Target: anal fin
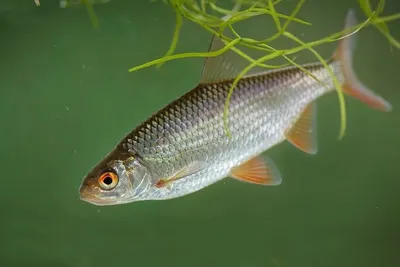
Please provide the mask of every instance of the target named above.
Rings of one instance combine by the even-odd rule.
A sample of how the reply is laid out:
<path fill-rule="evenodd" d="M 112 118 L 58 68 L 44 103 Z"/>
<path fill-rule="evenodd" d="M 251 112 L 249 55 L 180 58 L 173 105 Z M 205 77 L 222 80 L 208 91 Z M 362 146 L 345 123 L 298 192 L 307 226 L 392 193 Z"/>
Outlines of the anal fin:
<path fill-rule="evenodd" d="M 316 117 L 316 104 L 314 100 L 306 107 L 300 116 L 294 124 L 286 131 L 285 135 L 288 141 L 301 150 L 307 153 L 312 154 L 317 154 L 317 148 Z"/>

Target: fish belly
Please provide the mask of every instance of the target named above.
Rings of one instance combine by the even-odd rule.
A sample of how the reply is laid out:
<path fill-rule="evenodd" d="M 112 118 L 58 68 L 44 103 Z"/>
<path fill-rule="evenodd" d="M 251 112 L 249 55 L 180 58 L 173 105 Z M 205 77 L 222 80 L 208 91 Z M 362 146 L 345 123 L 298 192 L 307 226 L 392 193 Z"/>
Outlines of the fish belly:
<path fill-rule="evenodd" d="M 190 151 L 184 158 L 200 161 L 203 166 L 200 171 L 172 182 L 168 186 L 161 188 L 152 187 L 141 199 L 146 200 L 159 200 L 175 198 L 195 192 L 228 177 L 231 169 L 260 154 L 285 140 L 285 131 L 290 128 L 308 105 L 322 95 L 333 90 L 333 86 L 330 75 L 324 70 L 318 69 L 314 74 L 327 84 L 323 86 L 312 78 L 299 73 L 289 81 L 261 80 L 257 82 L 242 81 L 234 91 L 230 102 L 228 126 L 230 137 L 228 137 L 224 123 L 224 107 L 227 94 L 230 84 L 223 84 L 224 88 L 207 88 L 215 92 L 219 90 L 220 94 L 216 93 L 209 100 L 205 97 L 201 105 L 204 109 L 196 114 L 201 114 L 200 123 L 194 124 L 190 130 L 185 133 L 185 139 L 180 138 L 175 147 L 185 147 L 186 151 Z M 210 92 L 205 88 L 199 88 L 199 94 L 205 95 Z M 175 169 L 179 169 L 182 165 L 178 165 Z"/>

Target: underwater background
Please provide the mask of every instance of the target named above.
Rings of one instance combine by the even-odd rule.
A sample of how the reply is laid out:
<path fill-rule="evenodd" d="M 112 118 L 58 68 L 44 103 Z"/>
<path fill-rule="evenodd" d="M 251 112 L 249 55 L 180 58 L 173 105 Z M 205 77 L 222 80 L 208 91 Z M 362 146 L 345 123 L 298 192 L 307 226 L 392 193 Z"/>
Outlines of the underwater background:
<path fill-rule="evenodd" d="M 0 266 L 83 267 L 89 266 L 244 267 L 361 266 L 365 267 L 400 266 L 400 163 L 400 51 L 395 48 L 391 51 L 387 41 L 373 26 L 358 32 L 354 66 L 359 78 L 373 90 L 392 103 L 393 111 L 389 113 L 378 112 L 351 98 L 346 97 L 348 126 L 344 140 L 337 140 L 340 123 L 338 100 L 335 92 L 318 99 L 318 154 L 314 156 L 302 152 L 286 142 L 266 152 L 276 163 L 283 176 L 283 183 L 276 187 L 264 187 L 226 179 L 194 194 L 168 201 L 148 201 L 108 207 L 98 207 L 79 200 L 78 189 L 84 175 L 130 131 L 154 112 L 198 84 L 203 60 L 189 59 L 170 61 L 158 69 L 153 67 L 130 73 L 129 68 L 164 55 L 170 43 L 175 23 L 175 15 L 171 6 L 144 0 L 116 0 L 94 6 L 101 26 L 97 29 L 92 27 L 85 7 L 60 9 L 57 1 L 42 0 L 39 8 L 31 1 L 1 0 L 0 7 L 0 137 L 1 173 Z M 328 1 L 312 0 L 305 3 L 298 16 L 314 24 L 310 27 L 292 23 L 289 30 L 309 41 L 342 30 L 347 8 L 354 7 L 360 21 L 364 18 L 357 1 L 342 0 Z M 207 51 L 211 35 L 197 25 L 184 21 L 177 52 Z M 274 31 L 272 22 L 264 23 L 255 20 L 248 26 L 251 32 L 267 36 Z M 400 1 L 389 0 L 385 8 L 387 14 L 400 13 Z M 327 59 L 336 47 L 336 42 L 315 48 Z M 388 24 L 394 37 L 400 37 L 400 21 Z M 316 61 L 310 52 L 301 54 L 300 63 Z M 288 7 L 297 1 L 284 1 Z"/>

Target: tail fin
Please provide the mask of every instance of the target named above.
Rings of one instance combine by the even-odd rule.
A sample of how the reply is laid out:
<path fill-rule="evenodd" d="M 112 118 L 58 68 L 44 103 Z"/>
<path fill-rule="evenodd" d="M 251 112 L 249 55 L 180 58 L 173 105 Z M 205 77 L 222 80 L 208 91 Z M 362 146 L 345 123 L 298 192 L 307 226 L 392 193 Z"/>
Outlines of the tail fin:
<path fill-rule="evenodd" d="M 339 45 L 337 49 L 333 55 L 333 59 L 339 61 L 341 66 L 342 71 L 345 80 L 342 86 L 343 91 L 348 95 L 358 99 L 373 108 L 382 111 L 389 111 L 393 108 L 390 103 L 370 90 L 364 85 L 359 81 L 353 69 L 352 63 L 355 38 L 355 34 L 353 33 L 339 41 Z M 355 26 L 357 22 L 354 11 L 351 9 L 347 13 L 345 29 Z"/>

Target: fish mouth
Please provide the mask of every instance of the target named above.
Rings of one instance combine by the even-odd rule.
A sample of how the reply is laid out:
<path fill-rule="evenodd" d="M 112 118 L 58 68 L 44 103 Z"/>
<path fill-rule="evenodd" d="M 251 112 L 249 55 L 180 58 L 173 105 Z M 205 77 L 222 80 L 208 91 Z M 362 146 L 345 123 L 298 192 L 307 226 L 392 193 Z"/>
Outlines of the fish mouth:
<path fill-rule="evenodd" d="M 80 198 L 81 200 L 86 202 L 90 204 L 92 204 L 98 206 L 107 206 L 114 205 L 117 204 L 113 201 L 105 199 L 101 199 L 96 197 L 90 196 L 82 196 L 81 194 Z"/>
<path fill-rule="evenodd" d="M 81 200 L 94 205 L 99 206 L 106 206 L 115 204 L 114 200 L 108 199 L 99 198 L 84 188 L 82 186 L 79 191 L 80 198 Z"/>

